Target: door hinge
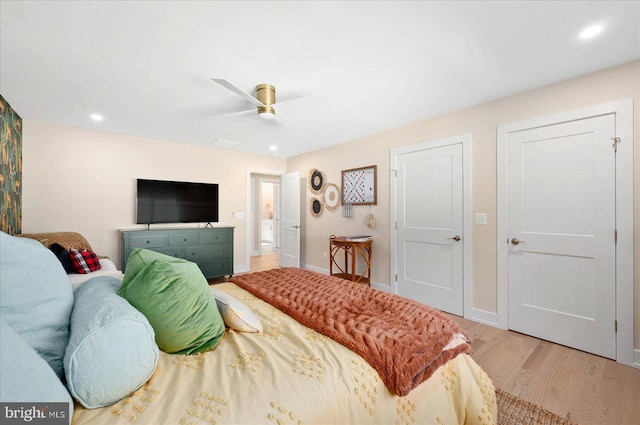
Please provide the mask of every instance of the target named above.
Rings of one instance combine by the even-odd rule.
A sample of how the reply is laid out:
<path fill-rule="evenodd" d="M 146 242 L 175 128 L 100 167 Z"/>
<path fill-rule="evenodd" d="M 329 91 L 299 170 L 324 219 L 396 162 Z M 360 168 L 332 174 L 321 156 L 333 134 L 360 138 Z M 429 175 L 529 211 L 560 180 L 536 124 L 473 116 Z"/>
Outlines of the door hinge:
<path fill-rule="evenodd" d="M 614 150 L 614 152 L 617 152 L 617 147 L 618 145 L 621 141 L 620 137 L 613 137 L 611 138 L 612 142 L 612 146 Z"/>
<path fill-rule="evenodd" d="M 397 222 L 394 222 L 394 228 L 396 231 L 398 227 L 397 226 Z"/>
<path fill-rule="evenodd" d="M 614 328 L 615 332 L 618 332 L 618 322 L 616 319 L 614 322 Z"/>
<path fill-rule="evenodd" d="M 617 229 L 614 229 L 614 243 L 617 243 L 618 235 Z"/>
<path fill-rule="evenodd" d="M 398 279 L 397 274 L 395 274 L 395 280 L 397 283 Z"/>

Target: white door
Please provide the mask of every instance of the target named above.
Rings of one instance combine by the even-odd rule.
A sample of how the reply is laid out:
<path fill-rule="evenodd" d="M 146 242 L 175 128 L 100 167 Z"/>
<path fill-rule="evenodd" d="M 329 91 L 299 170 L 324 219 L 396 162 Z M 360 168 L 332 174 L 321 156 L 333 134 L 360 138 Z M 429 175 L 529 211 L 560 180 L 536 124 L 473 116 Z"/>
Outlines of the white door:
<path fill-rule="evenodd" d="M 298 171 L 282 175 L 280 185 L 281 209 L 281 218 L 280 229 L 281 235 L 280 262 L 280 266 L 285 267 L 300 267 L 300 179 Z"/>
<path fill-rule="evenodd" d="M 611 143 L 615 133 L 615 116 L 611 114 L 509 133 L 507 141 L 507 165 L 508 239 L 502 243 L 508 243 L 509 328 L 520 332 L 610 358 L 616 358 L 615 319 L 615 288 L 616 282 L 615 259 L 615 153 Z"/>
<path fill-rule="evenodd" d="M 463 214 L 463 148 L 462 143 L 441 146 L 423 147 L 397 155 L 396 160 L 397 175 L 395 188 L 396 198 L 396 255 L 397 289 L 398 294 L 450 313 L 463 315 Z"/>

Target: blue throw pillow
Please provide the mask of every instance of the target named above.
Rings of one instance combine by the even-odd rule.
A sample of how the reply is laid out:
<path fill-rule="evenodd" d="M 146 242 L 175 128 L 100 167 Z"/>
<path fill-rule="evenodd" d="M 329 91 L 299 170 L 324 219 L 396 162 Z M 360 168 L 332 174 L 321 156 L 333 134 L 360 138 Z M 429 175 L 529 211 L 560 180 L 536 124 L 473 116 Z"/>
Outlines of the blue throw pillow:
<path fill-rule="evenodd" d="M 16 237 L 0 232 L 0 310 L 5 320 L 53 369 L 60 378 L 63 372 L 63 359 L 69 336 L 69 322 L 73 303 L 72 286 L 62 266 L 54 254 L 37 241 L 29 239 Z"/>
<path fill-rule="evenodd" d="M 124 299 L 117 294 L 121 281 L 112 277 L 95 277 L 77 287 L 74 293 L 75 302 L 71 318 L 71 335 L 64 359 L 64 365 L 68 388 L 72 395 L 86 408 L 95 408 L 114 404 L 139 388 L 149 379 L 155 370 L 159 356 L 159 349 L 155 342 L 155 334 L 147 319 Z"/>
<path fill-rule="evenodd" d="M 73 412 L 73 402 L 65 387 L 44 359 L 39 356 L 30 345 L 7 324 L 2 315 L 0 315 L 0 377 L 0 402 L 7 402 L 45 403 L 58 402 L 69 403 L 68 414 L 69 423 Z"/>

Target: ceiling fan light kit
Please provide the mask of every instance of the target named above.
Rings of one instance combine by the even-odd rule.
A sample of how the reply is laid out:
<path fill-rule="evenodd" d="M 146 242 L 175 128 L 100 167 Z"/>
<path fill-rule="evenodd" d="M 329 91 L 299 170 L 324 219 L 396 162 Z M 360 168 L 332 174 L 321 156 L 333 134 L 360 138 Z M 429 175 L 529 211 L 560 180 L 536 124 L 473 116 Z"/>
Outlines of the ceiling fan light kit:
<path fill-rule="evenodd" d="M 264 106 L 257 106 L 259 117 L 266 120 L 273 120 L 275 117 L 275 110 L 271 105 L 276 103 L 275 90 L 275 86 L 268 84 L 260 84 L 256 86 L 256 97 Z"/>
<path fill-rule="evenodd" d="M 262 119 L 267 120 L 274 120 L 275 118 L 275 112 L 272 107 L 271 110 L 272 111 L 267 110 L 258 112 L 258 116 Z"/>

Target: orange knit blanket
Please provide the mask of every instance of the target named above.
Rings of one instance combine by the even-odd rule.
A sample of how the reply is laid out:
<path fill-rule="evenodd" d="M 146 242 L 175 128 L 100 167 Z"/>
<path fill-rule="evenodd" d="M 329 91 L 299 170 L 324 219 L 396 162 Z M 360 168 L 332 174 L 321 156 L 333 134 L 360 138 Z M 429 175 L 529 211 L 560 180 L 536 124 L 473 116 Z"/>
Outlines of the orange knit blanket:
<path fill-rule="evenodd" d="M 417 302 L 335 277 L 323 275 L 312 271 L 294 268 L 281 268 L 232 277 L 231 281 L 289 315 L 302 324 L 340 343 L 360 355 L 376 369 L 389 390 L 400 396 L 404 396 L 434 373 L 437 368 L 461 353 L 471 353 L 470 339 L 464 330 L 455 322 L 439 311 Z"/>

